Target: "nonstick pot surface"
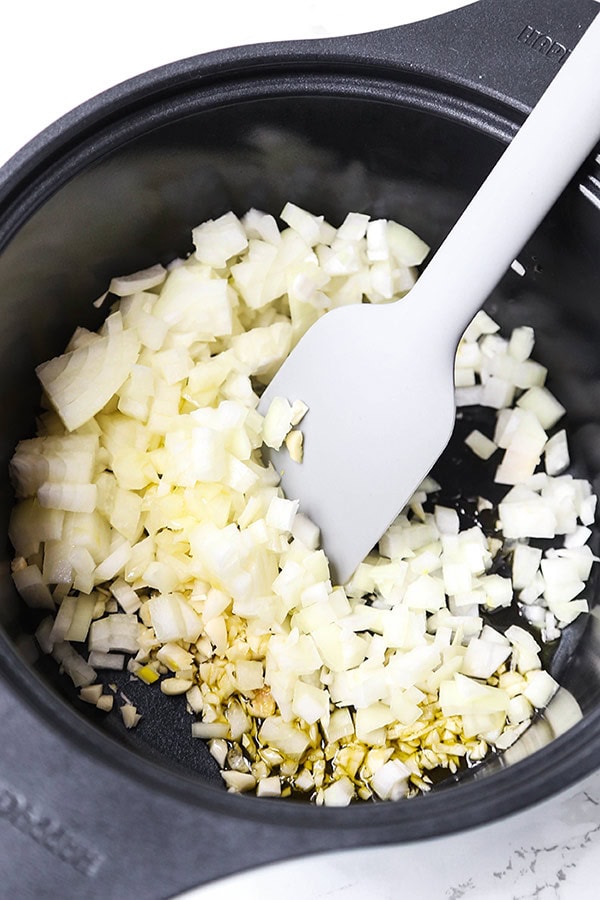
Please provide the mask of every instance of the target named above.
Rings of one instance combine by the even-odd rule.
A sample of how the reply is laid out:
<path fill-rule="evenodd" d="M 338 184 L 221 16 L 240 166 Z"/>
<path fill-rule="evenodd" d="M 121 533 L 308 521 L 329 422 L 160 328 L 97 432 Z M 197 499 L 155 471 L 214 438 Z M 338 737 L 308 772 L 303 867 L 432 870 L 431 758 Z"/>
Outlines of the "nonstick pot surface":
<path fill-rule="evenodd" d="M 33 433 L 39 390 L 33 374 L 34 365 L 60 352 L 77 324 L 97 328 L 103 315 L 90 304 L 105 288 L 111 276 L 188 253 L 190 228 L 229 209 L 241 214 L 252 206 L 277 214 L 288 199 L 339 224 L 349 209 L 400 220 L 437 247 L 522 120 L 526 102 L 493 89 L 476 90 L 467 78 L 445 77 L 425 66 L 392 64 L 386 49 L 395 39 L 401 51 L 404 30 L 387 35 L 373 63 L 373 39 L 217 54 L 151 74 L 96 101 L 37 142 L 8 168 L 2 188 L 4 213 L 0 227 L 0 283 L 3 287 L 2 374 L 2 453 L 5 466 L 18 439 Z M 3 667 L 17 690 L 60 728 L 155 791 L 166 789 L 210 809 L 242 818 L 318 829 L 329 823 L 338 826 L 325 845 L 411 839 L 477 824 L 539 799 L 598 765 L 600 750 L 600 634 L 595 616 L 569 630 L 554 662 L 555 671 L 583 708 L 584 721 L 533 756 L 506 769 L 495 760 L 473 772 L 471 778 L 405 804 L 381 804 L 335 810 L 231 796 L 223 791 L 215 764 L 201 743 L 191 739 L 184 704 L 128 679 L 121 686 L 145 716 L 135 732 L 126 732 L 117 714 L 104 717 L 82 704 L 47 659 L 32 673 L 10 643 L 36 624 L 14 596 L 9 575 L 10 548 L 4 547 L 2 620 L 9 639 L 3 643 Z M 551 387 L 567 408 L 575 471 L 600 487 L 599 378 L 600 309 L 596 300 L 600 274 L 600 201 L 591 166 L 569 188 L 520 256 L 526 276 L 509 271 L 490 299 L 488 308 L 506 328 L 529 323 L 537 330 L 537 356 L 551 371 Z M 490 471 L 466 464 L 464 455 L 450 447 L 444 477 L 457 485 L 471 478 L 490 487 Z M 573 41 L 596 9 L 584 1 L 570 26 Z M 9 485 L 2 483 L 0 515 L 5 532 L 12 500 Z M 417 28 L 406 40 L 406 53 L 415 55 L 426 32 Z M 549 728 L 542 722 L 536 733 L 542 744 Z M 485 19 L 494 4 L 483 1 L 480 12 Z M 559 13 L 560 4 L 537 4 Z"/>

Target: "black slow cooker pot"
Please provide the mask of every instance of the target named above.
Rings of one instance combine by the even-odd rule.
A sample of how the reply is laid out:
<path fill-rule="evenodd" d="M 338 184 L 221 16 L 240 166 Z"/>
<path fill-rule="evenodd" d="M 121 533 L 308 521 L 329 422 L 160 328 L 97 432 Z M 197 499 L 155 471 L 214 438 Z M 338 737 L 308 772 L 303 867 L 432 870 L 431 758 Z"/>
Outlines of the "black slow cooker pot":
<path fill-rule="evenodd" d="M 339 223 L 350 209 L 405 222 L 436 248 L 597 11 L 594 0 L 482 0 L 455 13 L 398 29 L 337 39 L 238 48 L 186 60 L 140 76 L 82 105 L 36 138 L 0 171 L 1 447 L 4 471 L 17 440 L 33 433 L 39 390 L 32 370 L 37 363 L 61 352 L 76 324 L 97 328 L 103 315 L 91 305 L 113 276 L 188 252 L 190 227 L 233 208 L 238 214 L 253 206 L 277 214 L 288 199 Z M 600 765 L 600 629 L 596 611 L 567 628 L 552 669 L 580 705 L 584 717 L 568 730 L 542 719 L 512 751 L 439 786 L 426 796 L 399 803 L 362 804 L 339 810 L 228 794 L 203 743 L 191 739 L 183 705 L 131 682 L 125 687 L 145 716 L 135 732 L 126 732 L 117 715 L 105 717 L 81 703 L 48 659 L 29 664 L 22 635 L 35 625 L 15 595 L 10 576 L 10 546 L 2 543 L 0 665 L 4 681 L 1 698 L 0 820 L 7 834 L 5 896 L 124 897 L 132 890 L 153 898 L 247 867 L 301 853 L 414 840 L 477 826 L 542 800 Z M 537 357 L 551 370 L 552 388 L 568 410 L 575 471 L 600 487 L 600 170 L 590 158 L 519 257 L 526 275 L 508 271 L 487 306 L 505 327 L 528 323 L 537 330 Z M 0 511 L 4 535 L 12 500 L 7 478 L 2 479 Z M 468 477 L 466 462 L 458 462 L 454 477 Z M 598 602 L 597 578 L 590 585 L 590 602 Z M 45 853 L 43 872 L 36 858 L 39 847 Z"/>

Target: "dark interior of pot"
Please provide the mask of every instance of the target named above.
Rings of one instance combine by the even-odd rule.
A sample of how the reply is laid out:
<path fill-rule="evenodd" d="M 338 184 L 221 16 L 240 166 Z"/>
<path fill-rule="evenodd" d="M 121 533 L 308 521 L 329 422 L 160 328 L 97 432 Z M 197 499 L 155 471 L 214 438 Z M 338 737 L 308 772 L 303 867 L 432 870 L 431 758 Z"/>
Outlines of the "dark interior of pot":
<path fill-rule="evenodd" d="M 322 76 L 314 91 L 306 74 L 301 89 L 257 81 L 254 93 L 247 84 L 203 95 L 192 91 L 136 109 L 112 126 L 64 147 L 30 180 L 11 209 L 11 235 L 0 255 L 2 326 L 0 333 L 2 468 L 5 472 L 16 441 L 33 434 L 39 391 L 33 370 L 36 364 L 61 352 L 77 324 L 97 328 L 104 316 L 91 302 L 106 289 L 110 277 L 189 253 L 191 227 L 231 209 L 240 215 L 253 206 L 277 215 L 288 199 L 339 225 L 349 210 L 396 219 L 412 228 L 435 248 L 492 166 L 512 128 L 507 109 L 476 107 L 473 97 L 435 97 L 430 84 L 403 86 L 382 81 L 362 92 Z M 600 201 L 576 180 L 519 257 L 526 274 L 509 271 L 487 305 L 504 327 L 532 324 L 537 334 L 536 358 L 550 369 L 550 387 L 567 409 L 574 472 L 600 487 Z M 217 767 L 201 741 L 192 740 L 183 698 L 168 698 L 123 675 L 121 687 L 145 716 L 135 731 L 126 732 L 117 713 L 106 716 L 81 701 L 51 660 L 41 659 L 33 664 L 47 686 L 31 688 L 43 699 L 48 690 L 66 696 L 81 715 L 140 755 L 220 785 Z M 594 613 L 566 628 L 552 670 L 581 706 L 584 725 L 600 708 L 600 626 Z M 14 640 L 34 629 L 37 619 L 15 596 L 10 577 L 10 545 L 2 542 L 2 624 Z M 493 471 L 454 450 L 447 477 L 491 483 Z M 12 496 L 5 476 L 1 490 L 1 530 L 5 535 Z M 530 748 L 544 743 L 553 732 L 542 721 Z M 477 772 L 492 772 L 500 763 L 490 759 Z M 588 600 L 596 602 L 597 578 L 590 583 Z M 465 278 L 469 277 L 469 259 L 464 260 Z"/>

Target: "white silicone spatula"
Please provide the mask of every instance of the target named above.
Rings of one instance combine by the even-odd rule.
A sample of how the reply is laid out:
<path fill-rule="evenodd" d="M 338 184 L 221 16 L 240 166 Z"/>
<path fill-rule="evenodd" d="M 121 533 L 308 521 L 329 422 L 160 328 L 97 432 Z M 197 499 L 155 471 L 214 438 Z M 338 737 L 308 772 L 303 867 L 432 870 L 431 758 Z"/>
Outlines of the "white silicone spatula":
<path fill-rule="evenodd" d="M 271 455 L 287 498 L 300 499 L 300 509 L 321 527 L 322 543 L 332 565 L 332 578 L 343 584 L 382 535 L 436 461 L 449 440 L 455 416 L 453 369 L 456 346 L 465 328 L 600 137 L 600 20 L 597 16 L 408 295 L 400 301 L 384 305 L 365 304 L 332 310 L 311 327 L 281 368 L 263 396 L 260 409 L 265 412 L 274 396 L 303 401 L 310 407 L 300 426 L 305 435 L 303 463 L 294 463 L 284 450 Z"/>

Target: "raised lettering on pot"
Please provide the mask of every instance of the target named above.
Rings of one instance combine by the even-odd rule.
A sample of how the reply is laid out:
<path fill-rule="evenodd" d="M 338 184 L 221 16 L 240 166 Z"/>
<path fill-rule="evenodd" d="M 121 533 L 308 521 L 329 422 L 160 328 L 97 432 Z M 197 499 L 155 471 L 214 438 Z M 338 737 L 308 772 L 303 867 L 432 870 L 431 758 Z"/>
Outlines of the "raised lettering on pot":
<path fill-rule="evenodd" d="M 518 41 L 545 56 L 561 64 L 568 58 L 572 51 L 563 44 L 557 41 L 550 36 L 528 24 L 522 30 L 517 38 Z"/>
<path fill-rule="evenodd" d="M 94 877 L 105 859 L 104 855 L 83 845 L 71 832 L 56 819 L 44 815 L 24 797 L 0 785 L 0 820 L 5 820 L 23 834 L 29 837 L 56 857 L 87 877 Z"/>

